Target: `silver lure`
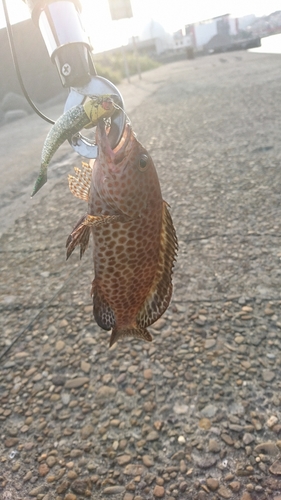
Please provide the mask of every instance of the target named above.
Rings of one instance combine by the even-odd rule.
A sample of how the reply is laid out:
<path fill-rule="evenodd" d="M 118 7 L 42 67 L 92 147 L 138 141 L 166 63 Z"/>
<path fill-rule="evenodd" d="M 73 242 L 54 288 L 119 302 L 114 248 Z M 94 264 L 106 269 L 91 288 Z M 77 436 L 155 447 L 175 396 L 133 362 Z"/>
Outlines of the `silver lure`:
<path fill-rule="evenodd" d="M 113 99 L 108 95 L 94 97 L 85 103 L 74 107 L 65 112 L 54 124 L 48 134 L 45 140 L 42 152 L 40 170 L 31 195 L 32 198 L 47 181 L 47 168 L 53 156 L 62 143 L 66 140 L 70 140 L 74 135 L 90 124 L 95 125 L 99 118 L 111 116 L 116 109 Z M 104 103 L 108 104 L 104 107 Z"/>

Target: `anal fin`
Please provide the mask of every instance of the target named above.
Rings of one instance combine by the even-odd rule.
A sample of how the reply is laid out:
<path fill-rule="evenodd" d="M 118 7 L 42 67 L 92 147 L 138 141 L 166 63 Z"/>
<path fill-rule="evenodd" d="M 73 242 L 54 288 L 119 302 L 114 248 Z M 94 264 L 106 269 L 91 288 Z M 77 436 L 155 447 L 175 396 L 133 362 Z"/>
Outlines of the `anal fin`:
<path fill-rule="evenodd" d="M 130 337 L 138 338 L 139 339 L 150 342 L 152 341 L 152 337 L 150 333 L 145 328 L 141 328 L 132 326 L 124 329 L 120 329 L 120 330 L 116 327 L 113 328 L 110 340 L 110 347 L 119 339 Z"/>
<path fill-rule="evenodd" d="M 105 330 L 110 330 L 114 326 L 115 322 L 115 317 L 113 311 L 104 298 L 102 294 L 97 285 L 96 280 L 94 280 L 92 284 L 92 289 L 91 294 L 93 297 L 93 311 L 95 319 L 98 325 Z"/>

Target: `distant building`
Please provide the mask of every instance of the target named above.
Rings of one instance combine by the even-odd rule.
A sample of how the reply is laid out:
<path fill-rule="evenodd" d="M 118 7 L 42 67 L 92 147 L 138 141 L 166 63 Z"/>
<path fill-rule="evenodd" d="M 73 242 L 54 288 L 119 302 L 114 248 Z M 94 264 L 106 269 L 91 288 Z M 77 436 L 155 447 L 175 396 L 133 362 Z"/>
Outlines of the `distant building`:
<path fill-rule="evenodd" d="M 251 15 L 240 18 L 232 18 L 229 13 L 213 18 L 190 24 L 185 25 L 183 29 L 174 33 L 173 38 L 173 47 L 175 52 L 182 51 L 186 51 L 188 57 L 192 57 L 197 53 L 207 53 L 225 51 L 243 48 L 250 48 L 252 43 L 259 43 L 261 42 L 251 40 L 252 34 L 248 29 L 249 24 L 255 20 L 255 16 Z"/>
<path fill-rule="evenodd" d="M 159 55 L 173 48 L 173 38 L 171 34 L 167 33 L 161 24 L 152 19 L 145 27 L 142 33 L 139 38 L 139 42 L 153 41 L 155 48 L 156 54 Z"/>

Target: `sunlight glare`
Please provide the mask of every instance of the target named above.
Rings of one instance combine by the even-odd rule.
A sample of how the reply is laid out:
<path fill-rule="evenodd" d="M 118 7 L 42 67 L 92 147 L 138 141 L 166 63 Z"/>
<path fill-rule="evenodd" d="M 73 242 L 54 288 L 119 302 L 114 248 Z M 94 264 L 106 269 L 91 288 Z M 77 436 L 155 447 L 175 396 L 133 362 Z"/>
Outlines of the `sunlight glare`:
<path fill-rule="evenodd" d="M 21 0 L 6 0 L 7 8 L 11 24 L 14 24 L 24 20 L 30 18 L 30 13 L 29 9 L 25 3 Z M 0 2 L 0 27 L 2 27 L 6 25 L 3 8 L 2 2 Z"/>
<path fill-rule="evenodd" d="M 131 0 L 132 9 L 134 17 L 130 19 L 125 19 L 118 21 L 111 20 L 108 0 L 80 0 L 82 7 L 81 19 L 86 32 L 90 38 L 95 52 L 99 52 L 127 44 L 130 37 L 135 36 L 141 36 L 144 29 L 152 19 L 161 24 L 167 32 L 172 33 L 181 29 L 185 24 L 192 23 L 229 13 L 234 17 L 239 17 L 251 14 L 258 16 L 267 15 L 281 8 L 279 0 L 240 0 L 198 0 L 194 3 L 181 0 L 170 0 L 166 2 L 162 0 Z M 30 12 L 23 0 L 6 0 L 11 24 L 30 18 Z M 0 1 L 0 28 L 6 26 L 2 4 Z"/>

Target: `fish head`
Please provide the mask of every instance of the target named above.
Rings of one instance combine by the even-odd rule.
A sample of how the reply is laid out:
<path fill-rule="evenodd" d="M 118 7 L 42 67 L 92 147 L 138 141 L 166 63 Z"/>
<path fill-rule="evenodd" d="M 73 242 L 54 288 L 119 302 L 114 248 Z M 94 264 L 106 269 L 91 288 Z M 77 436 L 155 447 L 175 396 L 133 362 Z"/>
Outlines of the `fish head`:
<path fill-rule="evenodd" d="M 113 149 L 111 149 L 103 120 L 97 125 L 96 141 L 99 148 L 99 154 L 95 166 L 95 188 L 105 203 L 119 213 L 134 217 L 142 215 L 143 211 L 152 210 L 156 205 L 161 206 L 162 202 L 162 198 L 160 186 L 157 173 L 152 159 L 147 151 L 136 138 L 131 126 L 128 123 L 125 127 L 123 135 L 118 145 Z"/>

